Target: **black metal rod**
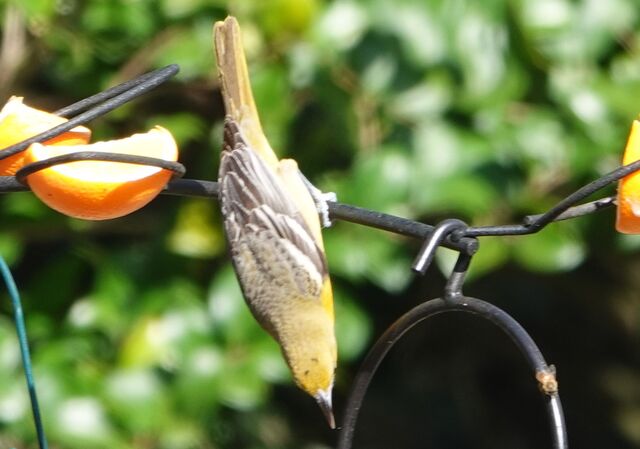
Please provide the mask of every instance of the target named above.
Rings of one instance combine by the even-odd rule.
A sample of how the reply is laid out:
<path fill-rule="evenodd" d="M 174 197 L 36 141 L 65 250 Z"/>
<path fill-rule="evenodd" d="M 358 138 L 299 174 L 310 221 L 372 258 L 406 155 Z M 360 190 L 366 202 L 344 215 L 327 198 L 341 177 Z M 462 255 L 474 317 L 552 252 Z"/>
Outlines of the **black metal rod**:
<path fill-rule="evenodd" d="M 555 218 L 553 221 L 558 221 L 570 219 L 590 214 L 615 206 L 616 196 L 610 196 L 569 208 Z M 537 222 L 545 214 L 539 214 L 535 215 L 531 215 L 527 216 L 523 219 L 523 223 L 527 226 L 531 226 L 531 224 Z"/>
<path fill-rule="evenodd" d="M 472 257 L 472 256 L 462 253 L 460 253 L 457 259 L 454 267 L 446 283 L 444 291 L 444 299 L 449 302 L 463 300 L 463 295 L 462 290 Z"/>
<path fill-rule="evenodd" d="M 171 65 L 150 73 L 130 82 L 131 87 L 126 91 L 85 112 L 79 114 L 60 125 L 54 127 L 42 133 L 16 144 L 0 150 L 0 160 L 4 159 L 25 150 L 32 144 L 38 142 L 43 142 L 72 129 L 77 126 L 84 124 L 126 103 L 163 83 L 169 78 L 175 75 L 179 70 L 178 65 Z"/>
<path fill-rule="evenodd" d="M 540 228 L 551 222 L 569 208 L 601 189 L 618 180 L 640 169 L 640 160 L 630 164 L 620 167 L 582 187 L 561 201 L 555 206 L 542 215 L 529 226 L 533 228 Z"/>
<path fill-rule="evenodd" d="M 464 231 L 463 235 L 469 237 L 476 237 L 494 235 L 520 235 L 531 234 L 537 232 L 553 221 L 565 219 L 574 217 L 569 212 L 570 208 L 599 190 L 613 183 L 630 174 L 640 170 L 640 159 L 630 164 L 622 166 L 599 178 L 585 185 L 559 202 L 545 213 L 528 217 L 524 224 L 516 225 L 493 226 L 479 227 L 471 227 Z M 585 204 L 585 209 L 578 209 L 575 216 L 579 216 L 598 211 L 608 206 L 613 204 L 613 200 L 606 198 L 602 205 L 597 205 L 588 206 L 590 203 Z"/>
<path fill-rule="evenodd" d="M 539 229 L 532 228 L 522 224 L 508 224 L 506 225 L 499 225 L 475 227 L 470 227 L 461 231 L 457 231 L 461 236 L 470 237 L 499 236 L 510 236 L 531 234 L 539 231 Z"/>
<path fill-rule="evenodd" d="M 219 192 L 219 186 L 217 182 L 191 179 L 179 179 L 169 182 L 162 193 L 169 195 L 194 197 L 213 198 L 218 198 Z"/>
<path fill-rule="evenodd" d="M 335 202 L 328 202 L 329 214 L 332 219 L 342 220 L 375 228 L 422 240 L 428 237 L 434 230 L 433 226 L 405 218 L 366 209 L 355 206 Z M 471 255 L 477 251 L 478 245 L 477 240 L 470 238 L 462 238 L 457 241 L 448 236 L 442 243 L 443 246 Z"/>
<path fill-rule="evenodd" d="M 174 64 L 142 75 L 132 80 L 126 81 L 99 93 L 57 110 L 52 113 L 62 117 L 73 116 L 92 107 L 129 90 L 148 80 L 160 76 L 160 79 L 167 79 L 166 75 L 171 73 L 170 77 L 178 72 L 179 67 Z"/>
<path fill-rule="evenodd" d="M 524 356 L 535 376 L 541 373 L 550 373 L 554 371 L 547 363 L 533 340 L 523 327 L 508 314 L 496 306 L 476 298 L 463 297 L 458 301 L 453 302 L 438 298 L 421 304 L 412 309 L 392 324 L 378 340 L 368 354 L 357 375 L 347 402 L 345 414 L 340 427 L 337 449 L 351 449 L 358 416 L 369 385 L 381 363 L 389 351 L 402 336 L 420 322 L 437 315 L 449 312 L 464 312 L 474 314 L 493 323 L 506 333 Z M 563 411 L 558 392 L 554 391 L 544 395 L 551 428 L 553 449 L 567 449 L 567 434 Z"/>
<path fill-rule="evenodd" d="M 433 233 L 434 226 L 409 219 L 338 202 L 328 202 L 330 217 L 335 220 L 341 220 L 363 225 L 418 239 L 423 240 Z M 476 227 L 469 227 L 459 231 L 455 231 L 445 239 L 442 245 L 448 248 L 472 255 L 477 251 L 478 247 L 476 237 L 491 236 L 524 235 L 538 232 L 540 228 L 533 228 L 528 223 L 536 222 L 543 214 L 524 217 L 524 224 L 516 224 Z M 194 197 L 218 198 L 218 182 L 212 181 L 189 179 L 172 180 L 164 189 L 163 194 Z M 615 197 L 611 196 L 570 208 L 556 217 L 554 221 L 564 220 L 590 214 L 611 207 L 615 204 Z M 29 190 L 13 177 L 7 176 L 0 176 L 0 193 L 6 193 Z"/>
<path fill-rule="evenodd" d="M 329 214 L 331 219 L 347 221 L 419 239 L 423 239 L 429 236 L 434 230 L 433 226 L 412 220 L 354 206 L 337 202 L 328 202 Z M 219 191 L 218 182 L 189 179 L 181 179 L 170 182 L 162 193 L 172 195 L 217 198 Z M 441 244 L 446 247 L 470 255 L 474 254 L 477 250 L 478 244 L 476 240 L 471 238 L 463 238 L 456 241 L 447 237 Z"/>
<path fill-rule="evenodd" d="M 28 186 L 26 186 L 18 181 L 15 176 L 0 176 L 0 193 L 9 193 L 25 191 L 29 190 Z"/>

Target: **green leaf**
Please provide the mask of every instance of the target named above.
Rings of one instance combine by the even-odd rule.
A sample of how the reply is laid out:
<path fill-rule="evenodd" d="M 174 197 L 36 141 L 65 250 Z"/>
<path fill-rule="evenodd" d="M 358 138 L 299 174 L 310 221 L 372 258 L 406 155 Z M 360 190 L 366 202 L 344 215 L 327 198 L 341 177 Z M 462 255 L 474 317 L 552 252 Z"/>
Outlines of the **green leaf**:
<path fill-rule="evenodd" d="M 513 238 L 513 253 L 516 260 L 525 267 L 533 271 L 546 272 L 568 271 L 577 267 L 585 259 L 585 250 L 584 243 L 568 224 L 556 224 L 548 227 L 536 234 Z"/>
<path fill-rule="evenodd" d="M 403 53 L 414 68 L 424 68 L 442 61 L 445 57 L 447 52 L 446 36 L 443 29 L 442 20 L 433 13 L 433 6 L 422 2 L 402 1 L 394 2 L 378 1 L 373 3 L 370 12 L 376 30 L 387 30 L 397 36 L 402 46 Z"/>
<path fill-rule="evenodd" d="M 407 196 L 411 173 L 411 165 L 408 153 L 397 147 L 382 147 L 358 159 L 354 165 L 352 177 L 341 186 L 340 195 L 341 200 L 364 207 L 392 213 L 407 213 L 403 206 Z"/>
<path fill-rule="evenodd" d="M 266 333 L 261 329 L 251 314 L 248 307 L 243 298 L 235 273 L 229 264 L 217 272 L 210 286 L 208 294 L 208 301 L 214 332 L 226 342 L 230 343 L 242 343 L 255 342 L 263 338 L 268 338 Z"/>
<path fill-rule="evenodd" d="M 345 225 L 350 227 L 340 228 L 340 232 L 335 231 L 327 234 L 325 241 L 325 246 L 328 258 L 330 272 L 343 276 L 352 281 L 359 281 L 366 279 L 390 292 L 399 292 L 407 285 L 411 278 L 410 265 L 407 256 L 398 245 L 398 239 L 378 230 L 362 228 L 357 228 L 353 225 Z"/>
<path fill-rule="evenodd" d="M 256 13 L 259 22 L 267 35 L 272 39 L 278 41 L 297 36 L 305 32 L 316 17 L 319 5 L 319 0 L 264 0 L 257 3 L 258 7 Z"/>
<path fill-rule="evenodd" d="M 205 121 L 200 117 L 191 113 L 175 113 L 171 114 L 153 115 L 145 120 L 148 128 L 155 126 L 161 126 L 168 129 L 175 139 L 179 147 L 183 146 L 194 141 L 200 141 L 205 137 L 207 129 Z"/>
<path fill-rule="evenodd" d="M 286 146 L 286 131 L 294 111 L 291 90 L 289 86 L 287 73 L 280 64 L 268 64 L 259 66 L 256 64 L 252 66 L 251 79 L 255 100 L 259 111 L 266 111 L 260 115 L 264 131 L 271 145 L 279 156 L 283 158 L 283 150 Z"/>
<path fill-rule="evenodd" d="M 224 0 L 182 0 L 178 2 L 171 0 L 163 0 L 160 2 L 162 11 L 167 18 L 173 20 L 183 19 L 195 15 L 199 13 L 203 13 L 207 6 L 211 5 L 220 6 L 218 7 L 224 6 Z"/>
<path fill-rule="evenodd" d="M 143 368 L 153 366 L 159 366 L 171 364 L 175 355 L 174 348 L 171 347 L 171 337 L 168 333 L 167 323 L 161 317 L 155 316 L 141 316 L 139 320 L 133 325 L 130 331 L 123 341 L 118 356 L 119 362 L 121 366 L 128 369 L 137 368 Z"/>
<path fill-rule="evenodd" d="M 9 232 L 0 232 L 0 254 L 9 266 L 14 265 L 20 258 L 22 254 L 24 246 L 22 241 L 13 233 Z"/>
<path fill-rule="evenodd" d="M 167 239 L 167 244 L 170 250 L 183 256 L 195 258 L 210 258 L 221 254 L 224 247 L 224 239 L 221 224 L 213 218 L 218 215 L 218 206 L 208 199 L 190 199 L 182 202 L 178 211 L 176 222 Z"/>
<path fill-rule="evenodd" d="M 489 180 L 480 176 L 467 175 L 447 178 L 436 184 L 425 183 L 427 186 L 421 186 L 416 182 L 414 197 L 420 210 L 430 213 L 438 211 L 448 214 L 462 215 L 468 217 L 480 216 L 489 212 L 494 205 L 499 195 L 495 188 Z"/>
<path fill-rule="evenodd" d="M 5 213 L 18 217 L 34 221 L 37 220 L 42 220 L 52 216 L 54 214 L 36 197 L 30 192 L 12 193 L 4 199 L 4 209 Z"/>
<path fill-rule="evenodd" d="M 214 70 L 215 64 L 212 56 L 211 39 L 211 29 L 212 25 L 210 20 L 198 20 L 190 28 L 176 27 L 169 30 L 165 30 L 166 40 L 163 44 L 160 51 L 156 52 L 153 59 L 156 66 L 164 66 L 170 64 L 180 64 L 180 69 L 177 78 L 185 81 L 210 74 Z"/>
<path fill-rule="evenodd" d="M 401 121 L 405 120 L 418 123 L 423 122 L 430 117 L 437 117 L 442 115 L 451 105 L 453 93 L 452 81 L 443 73 L 436 73 L 429 76 L 425 81 L 398 92 L 388 105 L 389 112 L 393 118 Z"/>
<path fill-rule="evenodd" d="M 117 370 L 112 372 L 105 381 L 104 394 L 109 408 L 128 429 L 137 432 L 146 432 L 160 431 L 167 423 L 168 406 L 165 389 L 151 370 L 141 369 L 129 369 L 127 370 Z"/>
<path fill-rule="evenodd" d="M 217 386 L 219 393 L 221 402 L 235 409 L 245 411 L 250 410 L 255 408 L 266 400 L 268 392 L 267 385 L 258 372 L 255 366 L 250 358 L 241 356 L 243 354 L 235 354 L 231 353 L 227 359 L 225 366 L 225 370 L 220 378 Z"/>
<path fill-rule="evenodd" d="M 24 12 L 25 16 L 34 22 L 44 21 L 45 23 L 55 16 L 57 2 L 54 0 L 25 0 L 17 3 Z"/>
<path fill-rule="evenodd" d="M 336 326 L 336 337 L 338 345 L 338 356 L 339 360 L 352 360 L 360 355 L 367 346 L 370 341 L 372 330 L 371 321 L 354 298 L 349 297 L 343 289 L 335 288 L 334 302 L 335 306 Z"/>
<path fill-rule="evenodd" d="M 362 37 L 368 25 L 368 20 L 365 8 L 355 1 L 349 0 L 334 1 L 326 10 L 316 23 L 313 35 L 316 45 L 328 53 L 333 53 L 337 51 L 345 51 L 356 45 Z"/>
<path fill-rule="evenodd" d="M 88 396 L 71 397 L 61 403 L 58 410 L 53 416 L 54 424 L 51 428 L 55 439 L 67 447 L 76 448 L 94 448 L 118 445 L 115 430 L 109 421 L 103 406 L 96 398 Z"/>

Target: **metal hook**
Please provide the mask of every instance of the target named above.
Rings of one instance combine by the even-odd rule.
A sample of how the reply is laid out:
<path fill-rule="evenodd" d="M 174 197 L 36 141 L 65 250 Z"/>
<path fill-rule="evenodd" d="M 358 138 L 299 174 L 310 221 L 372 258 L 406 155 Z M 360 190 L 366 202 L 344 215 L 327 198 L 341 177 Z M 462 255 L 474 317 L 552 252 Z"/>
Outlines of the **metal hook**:
<path fill-rule="evenodd" d="M 467 228 L 467 224 L 460 220 L 456 219 L 448 219 L 441 222 L 435 226 L 433 231 L 428 237 L 424 243 L 411 268 L 418 273 L 424 275 L 427 269 L 431 263 L 435 254 L 436 249 L 440 246 L 446 237 L 456 230 Z"/>

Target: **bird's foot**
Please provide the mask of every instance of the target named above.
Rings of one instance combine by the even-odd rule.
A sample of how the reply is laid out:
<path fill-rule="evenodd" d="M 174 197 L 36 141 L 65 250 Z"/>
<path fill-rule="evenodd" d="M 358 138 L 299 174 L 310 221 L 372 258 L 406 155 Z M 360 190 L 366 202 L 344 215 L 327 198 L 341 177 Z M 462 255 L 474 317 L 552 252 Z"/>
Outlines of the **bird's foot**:
<path fill-rule="evenodd" d="M 316 209 L 320 217 L 322 226 L 324 228 L 331 227 L 332 223 L 329 214 L 329 207 L 328 202 L 337 202 L 337 195 L 333 192 L 323 192 L 315 186 L 300 172 L 300 175 L 316 205 Z"/>

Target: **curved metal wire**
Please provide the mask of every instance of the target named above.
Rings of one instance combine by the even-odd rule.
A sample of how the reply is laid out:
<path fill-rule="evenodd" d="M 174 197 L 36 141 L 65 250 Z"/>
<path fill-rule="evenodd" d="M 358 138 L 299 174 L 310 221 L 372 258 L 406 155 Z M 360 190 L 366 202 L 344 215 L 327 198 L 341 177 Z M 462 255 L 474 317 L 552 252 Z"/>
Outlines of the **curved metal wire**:
<path fill-rule="evenodd" d="M 180 163 L 157 158 L 135 155 L 89 151 L 81 151 L 57 156 L 31 163 L 21 168 L 15 175 L 16 180 L 21 183 L 26 185 L 28 176 L 36 172 L 53 166 L 76 161 L 107 161 L 159 167 L 173 172 L 175 177 L 182 177 L 186 171 L 185 167 Z"/>
<path fill-rule="evenodd" d="M 530 336 L 509 314 L 495 306 L 482 300 L 470 297 L 463 297 L 460 302 L 452 303 L 440 298 L 431 300 L 416 306 L 391 325 L 375 344 L 364 361 L 354 382 L 345 408 L 346 413 L 341 425 L 337 449 L 351 449 L 358 416 L 365 396 L 378 367 L 392 347 L 412 328 L 424 320 L 443 313 L 461 312 L 474 314 L 495 324 L 507 334 L 525 357 L 535 376 L 539 377 L 553 375 L 553 368 L 547 365 L 540 351 Z M 552 435 L 552 448 L 557 449 L 564 449 L 568 447 L 564 416 L 558 391 L 544 394 Z"/>
<path fill-rule="evenodd" d="M 507 235 L 524 235 L 538 232 L 552 222 L 576 217 L 592 213 L 615 204 L 613 197 L 609 197 L 584 204 L 580 206 L 575 205 L 603 188 L 640 169 L 640 159 L 630 164 L 622 166 L 599 178 L 585 185 L 559 202 L 545 213 L 526 217 L 523 224 L 495 226 L 471 227 L 459 233 L 459 236 L 471 237 Z"/>

